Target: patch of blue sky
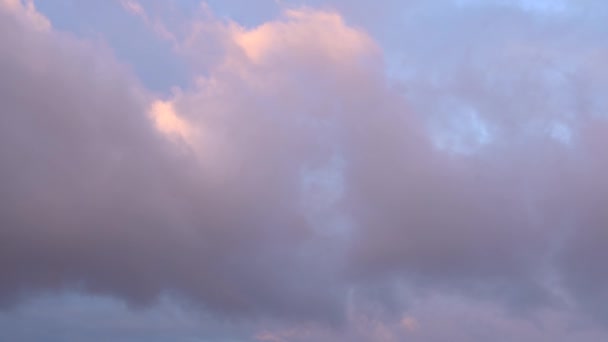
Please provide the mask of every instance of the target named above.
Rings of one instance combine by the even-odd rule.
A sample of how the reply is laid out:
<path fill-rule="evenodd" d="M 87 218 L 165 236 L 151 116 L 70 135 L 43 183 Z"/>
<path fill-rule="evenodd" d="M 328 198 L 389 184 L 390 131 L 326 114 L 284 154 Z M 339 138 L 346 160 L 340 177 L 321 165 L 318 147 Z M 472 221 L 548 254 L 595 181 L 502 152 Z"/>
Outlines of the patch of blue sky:
<path fill-rule="evenodd" d="M 183 60 L 174 53 L 170 42 L 161 39 L 148 27 L 143 22 L 124 10 L 119 1 L 91 1 L 57 0 L 55 1 L 37 1 L 36 5 L 38 10 L 49 18 L 55 28 L 61 31 L 69 32 L 78 36 L 102 42 L 111 48 L 119 61 L 131 68 L 145 87 L 156 92 L 169 93 L 172 87 L 185 85 L 189 82 L 187 67 Z"/>
<path fill-rule="evenodd" d="M 225 326 L 197 312 L 187 309 L 176 300 L 164 296 L 155 304 L 149 307 L 133 309 L 129 307 L 122 301 L 111 297 L 87 295 L 75 293 L 57 293 L 34 297 L 11 311 L 0 312 L 0 340 L 7 341 L 33 342 L 38 341 L 58 342 L 69 341 L 94 342 L 110 341 L 123 342 L 154 342 L 158 341 L 197 342 L 234 342 L 234 336 L 241 335 L 239 342 L 244 337 L 250 335 L 245 332 L 231 332 Z"/>

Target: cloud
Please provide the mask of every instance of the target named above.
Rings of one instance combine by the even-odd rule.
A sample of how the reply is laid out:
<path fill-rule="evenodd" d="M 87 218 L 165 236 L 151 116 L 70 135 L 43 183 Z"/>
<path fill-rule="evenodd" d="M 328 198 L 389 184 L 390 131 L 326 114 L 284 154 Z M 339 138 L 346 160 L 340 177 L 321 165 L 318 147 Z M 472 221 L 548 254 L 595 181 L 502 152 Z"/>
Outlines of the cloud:
<path fill-rule="evenodd" d="M 0 172 L 0 300 L 8 306 L 40 293 L 71 291 L 120 298 L 135 307 L 152 307 L 161 297 L 182 300 L 217 319 L 245 325 L 253 341 L 355 341 L 440 340 L 449 330 L 464 340 L 488 340 L 491 336 L 511 334 L 521 340 L 538 340 L 540 331 L 521 319 L 532 316 L 554 325 L 546 336 L 558 336 L 569 323 L 586 316 L 605 323 L 606 276 L 602 270 L 608 220 L 602 209 L 608 190 L 602 176 L 608 171 L 608 160 L 601 151 L 608 135 L 602 97 L 608 78 L 604 71 L 603 27 L 592 20 L 563 38 L 558 33 L 580 22 L 589 12 L 552 7 L 443 1 L 409 3 L 401 74 L 386 75 L 386 52 L 363 29 L 352 26 L 336 11 L 298 7 L 287 9 L 278 18 L 251 28 L 214 16 L 206 6 L 171 35 L 176 53 L 191 62 L 193 83 L 161 98 L 151 93 L 106 49 L 53 29 L 30 3 L 5 1 L 0 4 L 0 104 L 0 156 L 4 165 Z M 464 313 L 472 321 L 488 314 L 489 333 L 451 323 Z M 135 1 L 122 4 L 149 23 L 154 16 Z"/>
<path fill-rule="evenodd" d="M 145 114 L 147 98 L 128 72 L 103 49 L 77 40 L 71 36 L 50 31 L 39 32 L 36 26 L 24 21 L 19 11 L 11 12 L 2 11 L 1 38 L 4 52 L 0 64 L 2 76 L 2 157 L 6 165 L 3 169 L 2 222 L 2 298 L 11 301 L 20 292 L 35 289 L 52 289 L 81 283 L 101 291 L 121 288 L 127 292 L 129 287 L 122 277 L 132 272 L 127 269 L 117 270 L 112 264 L 124 264 L 117 255 L 128 252 L 129 245 L 140 243 L 151 248 L 145 241 L 166 217 L 145 214 L 169 210 L 162 207 L 171 200 L 157 196 L 171 179 L 161 174 L 174 160 L 163 149 L 164 144 L 159 138 Z M 146 259 L 141 253 L 136 258 Z M 112 249 L 114 257 L 107 254 Z"/>
<path fill-rule="evenodd" d="M 0 4 L 3 10 L 13 13 L 17 19 L 22 21 L 34 29 L 44 31 L 50 30 L 51 26 L 50 21 L 38 12 L 32 0 L 23 1 L 19 0 L 1 0 Z"/>
<path fill-rule="evenodd" d="M 387 158 L 383 168 L 393 170 L 422 169 L 416 173 L 429 178 L 399 177 L 401 185 L 382 189 L 370 180 L 366 183 L 359 178 L 351 184 L 370 184 L 363 198 L 373 199 L 360 204 L 361 220 L 372 219 L 363 209 L 375 214 L 368 226 L 383 227 L 363 231 L 357 256 L 366 261 L 373 260 L 368 269 L 375 273 L 384 268 L 390 274 L 398 274 L 425 287 L 439 285 L 480 295 L 507 298 L 510 305 L 555 301 L 554 294 L 566 292 L 575 298 L 590 292 L 568 289 L 568 281 L 603 283 L 595 273 L 564 275 L 562 254 L 572 248 L 573 236 L 585 236 L 596 241 L 603 241 L 592 226 L 605 224 L 596 206 L 605 195 L 606 189 L 593 170 L 603 170 L 607 165 L 597 149 L 602 143 L 600 135 L 606 124 L 601 94 L 606 78 L 598 58 L 606 52 L 597 39 L 606 32 L 601 26 L 606 14 L 599 2 L 564 2 L 565 10 L 534 10 L 504 2 L 465 3 L 428 2 L 413 5 L 402 30 L 403 56 L 400 72 L 393 77 L 403 80 L 404 94 L 413 110 L 427 119 L 435 146 L 441 151 L 433 165 L 405 164 L 405 158 Z M 586 241 L 579 248 L 599 252 L 602 248 Z M 583 264 L 594 265 L 596 258 L 568 266 L 583 271 Z M 362 164 L 355 168 L 362 172 L 377 164 Z M 384 170 L 379 170 L 367 176 L 371 179 Z M 586 181 L 594 182 L 595 188 L 583 185 Z M 559 35 L 564 30 L 569 30 L 570 35 Z"/>
<path fill-rule="evenodd" d="M 306 122 L 307 114 L 290 117 L 259 101 L 274 98 L 273 92 L 286 84 L 299 103 L 287 101 L 277 110 L 288 111 L 307 101 L 293 90 L 298 86 L 285 65 L 266 85 L 251 83 L 260 65 L 242 51 L 219 65 L 214 79 L 200 79 L 198 88 L 163 102 L 150 96 L 107 51 L 56 31 L 42 33 L 21 22 L 14 13 L 3 12 L 2 44 L 11 52 L 2 58 L 3 90 L 3 159 L 7 162 L 2 175 L 6 185 L 3 192 L 2 269 L 2 300 L 9 304 L 38 291 L 61 291 L 67 289 L 118 296 L 135 305 L 149 304 L 163 292 L 186 297 L 211 311 L 232 316 L 269 316 L 339 321 L 342 284 L 333 273 L 339 262 L 337 253 L 323 251 L 326 242 L 318 240 L 300 207 L 300 174 L 305 166 L 315 167 L 324 161 L 326 153 L 314 134 L 315 122 Z M 337 34 L 359 35 L 336 20 L 325 20 L 326 14 L 309 11 L 299 17 L 287 18 L 296 32 L 293 39 L 318 19 Z M 332 46 L 323 43 L 310 46 L 310 53 L 319 55 L 318 63 L 335 62 Z M 201 149 L 188 150 L 165 135 L 176 135 Z M 227 28 L 243 34 L 246 29 Z M 317 265 L 322 259 L 326 269 Z"/>
<path fill-rule="evenodd" d="M 191 125 L 176 114 L 172 104 L 159 100 L 158 100 L 151 104 L 150 115 L 153 121 L 155 122 L 157 130 L 169 137 L 176 137 L 180 139 L 185 143 L 192 144 L 194 139 L 195 131 Z"/>

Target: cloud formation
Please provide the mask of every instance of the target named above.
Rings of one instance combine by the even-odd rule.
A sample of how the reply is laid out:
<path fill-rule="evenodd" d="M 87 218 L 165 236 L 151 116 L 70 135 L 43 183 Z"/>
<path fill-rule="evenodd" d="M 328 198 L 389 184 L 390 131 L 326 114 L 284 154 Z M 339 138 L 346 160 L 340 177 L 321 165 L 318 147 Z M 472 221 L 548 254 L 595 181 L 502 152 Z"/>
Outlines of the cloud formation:
<path fill-rule="evenodd" d="M 174 33 L 137 1 L 123 2 L 124 7 L 173 44 L 174 50 L 193 69 L 192 83 L 161 96 L 148 91 L 109 49 L 59 31 L 28 2 L 0 0 L 0 159 L 0 302 L 7 311 L 35 295 L 69 291 L 121 299 L 135 307 L 151 307 L 164 297 L 182 301 L 206 314 L 239 326 L 239 337 L 260 341 L 436 341 L 449 335 L 476 342 L 512 334 L 520 340 L 536 341 L 560 336 L 565 341 L 605 334 L 608 275 L 604 270 L 608 217 L 602 205 L 608 200 L 608 157 L 601 151 L 608 138 L 603 93 L 608 86 L 602 38 L 607 32 L 600 23 L 608 11 L 598 2 L 560 2 L 560 6 L 464 1 L 411 2 L 403 37 L 406 47 L 398 73 L 386 75 L 388 54 L 364 29 L 352 25 L 335 10 L 288 6 L 278 18 L 250 28 L 215 16 L 206 5 Z M 448 322 L 463 314 L 471 321 L 483 318 L 491 331 L 470 331 Z M 548 327 L 545 335 L 525 321 L 530 316 Z M 574 332 L 567 326 L 582 323 L 591 325 Z M 579 24 L 568 36 L 558 34 Z"/>

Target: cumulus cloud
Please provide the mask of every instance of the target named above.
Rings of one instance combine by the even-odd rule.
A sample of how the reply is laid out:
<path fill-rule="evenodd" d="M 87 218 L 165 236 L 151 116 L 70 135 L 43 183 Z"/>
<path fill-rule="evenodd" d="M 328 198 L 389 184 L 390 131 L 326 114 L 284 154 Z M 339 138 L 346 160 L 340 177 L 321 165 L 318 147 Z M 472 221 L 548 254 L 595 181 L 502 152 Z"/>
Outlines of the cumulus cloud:
<path fill-rule="evenodd" d="M 3 44 L 9 52 L 1 61 L 6 83 L 3 94 L 3 155 L 6 162 L 3 198 L 2 298 L 8 303 L 33 291 L 72 289 L 119 296 L 136 305 L 148 303 L 163 292 L 187 297 L 211 310 L 232 315 L 272 315 L 334 321 L 340 319 L 341 285 L 333 274 L 338 258 L 323 248 L 328 242 L 318 241 L 300 206 L 301 173 L 305 165 L 313 168 L 324 161 L 324 145 L 314 141 L 314 122 L 306 122 L 307 114 L 288 115 L 299 104 L 285 101 L 282 108 L 271 103 L 282 82 L 293 87 L 287 95 L 301 96 L 293 90 L 294 80 L 279 70 L 266 85 L 254 83 L 261 61 L 252 61 L 235 37 L 245 34 L 245 29 L 230 27 L 218 30 L 234 32 L 227 43 L 241 52 L 218 66 L 216 79 L 201 79 L 197 88 L 165 101 L 151 98 L 108 53 L 99 55 L 98 47 L 86 45 L 67 35 L 54 32 L 40 32 L 19 21 L 13 13 L 3 12 Z M 295 30 L 305 31 L 316 20 L 350 39 L 358 33 L 342 24 L 337 16 L 311 12 L 286 18 Z M 322 42 L 310 47 L 310 54 L 318 54 L 318 64 L 335 60 L 332 47 Z M 293 46 L 306 51 L 306 41 L 299 45 L 296 39 Z M 346 48 L 360 43 L 356 41 L 343 43 Z"/>
<path fill-rule="evenodd" d="M 158 196 L 171 180 L 167 175 L 167 168 L 178 161 L 171 158 L 147 117 L 145 96 L 124 67 L 115 62 L 108 52 L 60 33 L 37 30 L 35 25 L 23 20 L 23 7 L 11 13 L 2 7 L 1 37 L 3 48 L 1 61 L 2 77 L 2 156 L 5 166 L 2 171 L 2 299 L 13 300 L 16 293 L 35 288 L 50 289 L 81 281 L 102 291 L 117 287 L 129 270 L 118 271 L 112 265 L 126 264 L 110 260 L 127 251 L 129 245 L 140 243 L 153 247 L 143 241 L 160 232 L 157 228 L 165 218 L 154 213 L 169 210 L 170 197 Z M 147 258 L 142 254 L 133 253 L 142 261 Z M 91 271 L 96 274 L 89 278 L 82 275 Z M 88 281 L 98 277 L 102 282 Z"/>
<path fill-rule="evenodd" d="M 178 298 L 215 317 L 234 319 L 247 326 L 241 332 L 256 341 L 435 341 L 452 334 L 470 342 L 508 334 L 527 341 L 562 334 L 565 341 L 601 333 L 590 328 L 576 335 L 565 326 L 586 316 L 605 323 L 608 277 L 602 268 L 608 219 L 602 207 L 608 193 L 608 159 L 602 151 L 608 131 L 602 94 L 608 85 L 601 39 L 605 34 L 599 2 L 561 2 L 557 7 L 504 2 L 444 1 L 409 3 L 403 38 L 404 54 L 396 74 L 387 75 L 387 54 L 370 35 L 333 10 L 304 7 L 286 8 L 278 18 L 250 28 L 215 16 L 206 5 L 175 33 L 135 1 L 122 2 L 124 7 L 170 38 L 177 54 L 189 61 L 194 73 L 192 84 L 162 96 L 150 93 L 107 49 L 55 30 L 30 2 L 0 1 L 0 106 L 0 155 L 2 159 L 0 207 L 0 300 L 7 307 L 40 292 L 74 291 L 116 297 L 135 306 L 149 305 L 163 297 Z M 490 316 L 484 325 L 491 331 L 470 331 L 448 322 L 464 314 L 472 321 Z M 544 334 L 521 319 L 536 316 L 550 329 Z"/>

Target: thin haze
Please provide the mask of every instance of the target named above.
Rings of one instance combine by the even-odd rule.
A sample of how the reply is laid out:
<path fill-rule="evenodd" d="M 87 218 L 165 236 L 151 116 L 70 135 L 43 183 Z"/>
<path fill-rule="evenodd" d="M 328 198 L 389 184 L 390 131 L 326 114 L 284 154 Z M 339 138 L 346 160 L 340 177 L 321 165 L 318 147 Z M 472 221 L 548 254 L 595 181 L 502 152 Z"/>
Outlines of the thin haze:
<path fill-rule="evenodd" d="M 424 342 L 443 341 L 600 342 L 608 339 L 608 161 L 608 45 L 608 3 L 599 0 L 523 1 L 494 0 L 370 1 L 323 0 L 261 1 L 129 0 L 99 1 L 39 0 L 0 0 L 0 341 L 65 341 Z"/>

